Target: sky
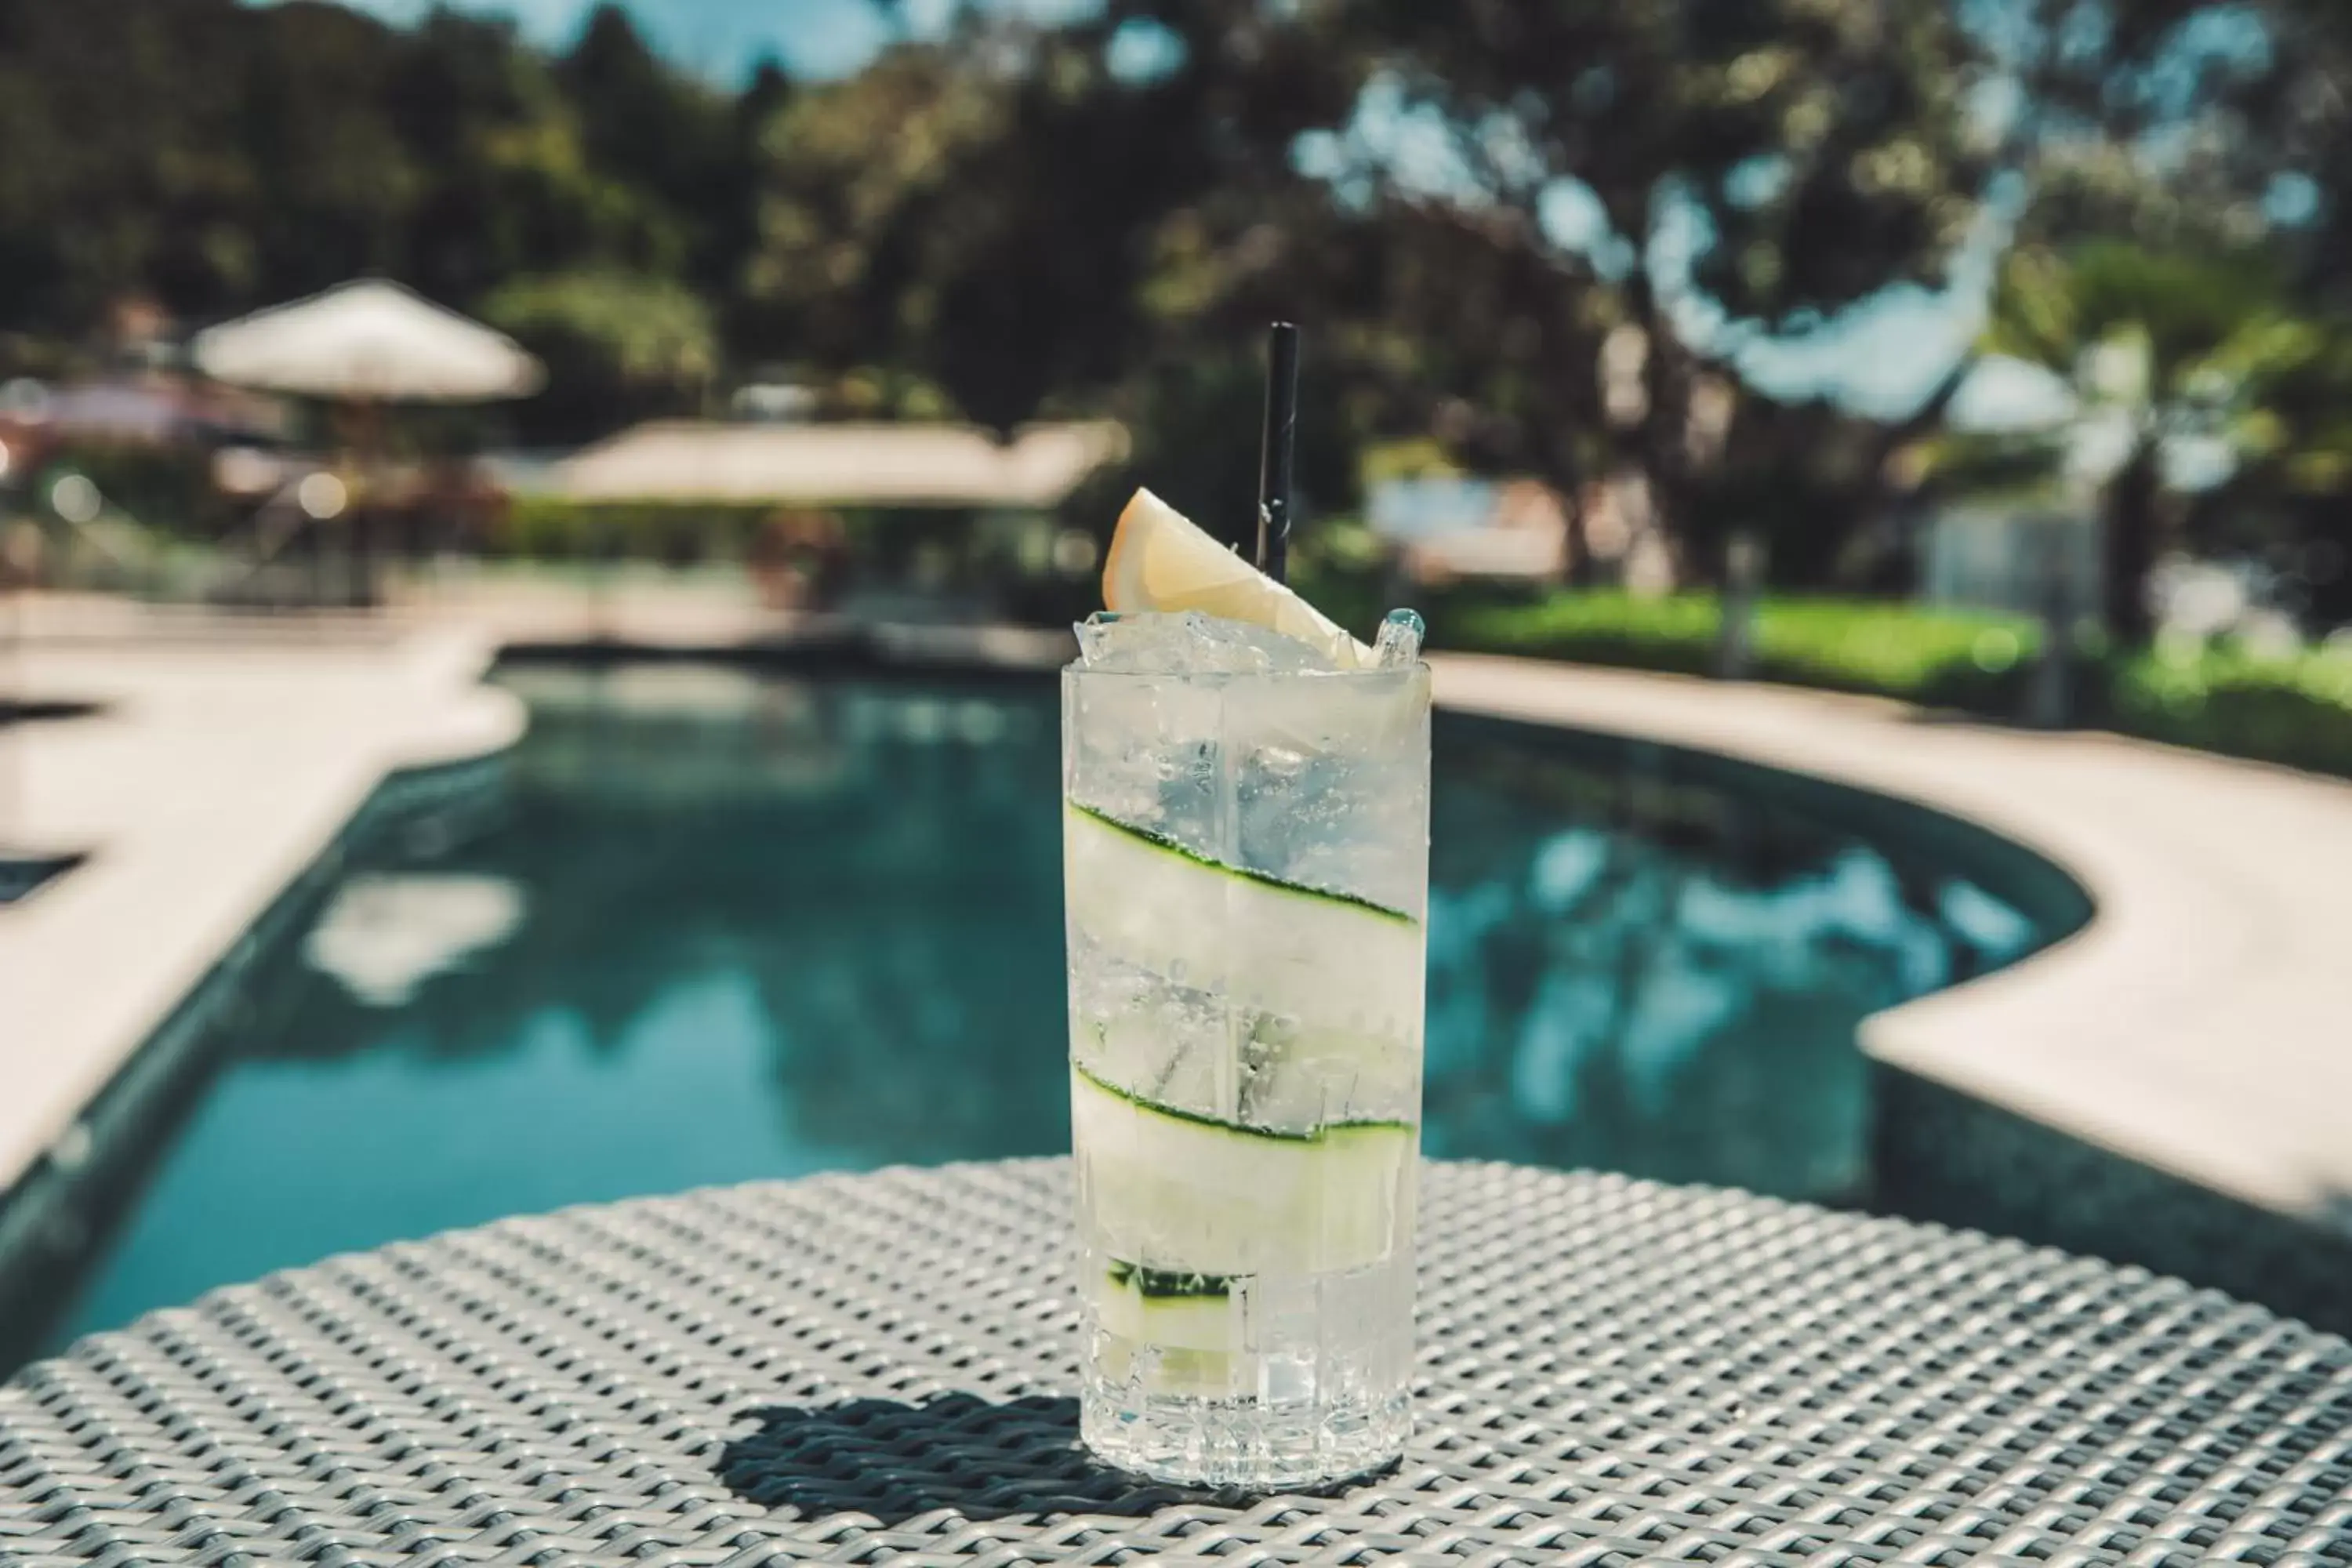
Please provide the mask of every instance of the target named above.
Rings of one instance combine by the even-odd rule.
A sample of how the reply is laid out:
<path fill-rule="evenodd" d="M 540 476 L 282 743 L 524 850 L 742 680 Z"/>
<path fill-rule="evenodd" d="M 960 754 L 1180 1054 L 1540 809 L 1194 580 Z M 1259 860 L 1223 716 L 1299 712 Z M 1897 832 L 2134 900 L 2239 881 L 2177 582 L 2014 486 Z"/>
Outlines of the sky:
<path fill-rule="evenodd" d="M 1717 344 L 1757 388 L 1782 398 L 1826 397 L 1873 417 L 1900 417 L 1919 405 L 1974 341 L 1982 325 L 1987 286 L 2007 229 L 1997 202 L 1945 288 L 1894 287 L 1801 334 L 1770 337 L 1721 318 L 1705 300 L 1686 300 L 1680 326 L 1692 342 Z M 956 0 L 898 0 L 896 15 L 870 0 L 640 0 L 628 8 L 649 39 L 670 58 L 717 79 L 736 79 L 771 54 L 798 75 L 829 77 L 855 72 L 890 40 L 896 28 L 921 37 L 943 28 Z M 1375 165 L 1396 182 L 1431 195 L 1458 194 L 1469 179 L 1441 126 L 1423 121 L 1376 85 L 1343 130 L 1304 139 L 1297 155 L 1300 167 L 1343 184 L 1350 171 Z M 1588 257 L 1604 274 L 1643 264 L 1667 291 L 1705 237 L 1677 226 L 1671 213 L 1645 246 L 1608 231 L 1590 194 L 1572 180 L 1555 180 L 1543 191 L 1538 217 L 1555 245 Z M 1954 422 L 1980 426 L 2055 424 L 2072 412 L 2072 394 L 2047 373 L 2012 362 L 1992 362 L 1979 369 L 1956 402 Z M 511 15 L 533 40 L 559 47 L 572 38 L 597 0 L 453 0 L 460 8 Z M 1099 0 L 987 0 L 997 8 L 1048 25 L 1078 19 L 1097 10 Z M 433 0 L 344 0 L 394 21 L 414 20 Z M 1150 71 L 1149 49 L 1129 51 Z"/>

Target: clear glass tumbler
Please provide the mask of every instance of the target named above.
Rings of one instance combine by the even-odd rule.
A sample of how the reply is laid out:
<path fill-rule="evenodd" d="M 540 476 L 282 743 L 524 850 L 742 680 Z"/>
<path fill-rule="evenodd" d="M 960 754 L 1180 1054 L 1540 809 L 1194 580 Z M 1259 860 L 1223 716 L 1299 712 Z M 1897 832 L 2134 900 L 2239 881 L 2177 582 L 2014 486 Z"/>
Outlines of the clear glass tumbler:
<path fill-rule="evenodd" d="M 1423 1058 L 1431 689 L 1424 665 L 1355 672 L 1141 674 L 1071 667 L 1063 675 L 1065 857 L 1078 1279 L 1084 1318 L 1082 1431 L 1089 1448 L 1118 1468 L 1183 1483 L 1261 1489 L 1330 1479 L 1375 1469 L 1401 1453 L 1410 1427 L 1415 1185 Z"/>

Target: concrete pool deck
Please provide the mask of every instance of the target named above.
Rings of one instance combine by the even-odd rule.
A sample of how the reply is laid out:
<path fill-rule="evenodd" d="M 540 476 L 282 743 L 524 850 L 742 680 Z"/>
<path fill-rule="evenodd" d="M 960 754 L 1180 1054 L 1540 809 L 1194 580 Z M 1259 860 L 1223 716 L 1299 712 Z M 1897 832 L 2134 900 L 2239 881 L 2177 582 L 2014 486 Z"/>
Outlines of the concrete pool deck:
<path fill-rule="evenodd" d="M 2105 736 L 2036 734 L 1944 720 L 1893 702 L 1463 655 L 1435 658 L 1438 700 L 1458 710 L 1681 746 L 1908 801 L 1971 823 L 2046 858 L 2087 889 L 2097 910 L 2085 929 L 2016 967 L 1874 1016 L 1862 1029 L 1864 1049 L 1888 1064 L 2216 1192 L 2344 1232 L 2352 1171 L 2352 976 L 2339 949 L 2352 931 L 2352 785 Z M 86 863 L 18 906 L 0 906 L 0 1193 L 76 1132 L 78 1117 L 146 1038 L 395 771 L 496 752 L 521 733 L 520 705 L 477 679 L 502 642 L 734 652 L 775 646 L 777 627 L 625 610 L 588 626 L 576 613 L 393 618 L 211 636 L 202 617 L 71 617 L 0 658 L 0 686 L 21 697 L 99 701 L 96 716 L 0 729 L 0 851 L 88 853 Z M 910 658 L 1036 668 L 1057 658 L 1034 633 L 915 639 Z"/>
<path fill-rule="evenodd" d="M 98 704 L 88 716 L 0 728 L 0 854 L 87 856 L 83 862 L 16 905 L 0 905 L 0 1194 L 51 1152 L 70 1163 L 81 1153 L 79 1118 L 181 1002 L 247 937 L 280 893 L 329 850 L 368 798 L 391 773 L 496 753 L 520 737 L 525 719 L 516 698 L 479 682 L 496 647 L 488 638 L 446 628 L 399 635 L 351 626 L 218 636 L 184 619 L 143 636 L 0 647 L 0 690 Z"/>

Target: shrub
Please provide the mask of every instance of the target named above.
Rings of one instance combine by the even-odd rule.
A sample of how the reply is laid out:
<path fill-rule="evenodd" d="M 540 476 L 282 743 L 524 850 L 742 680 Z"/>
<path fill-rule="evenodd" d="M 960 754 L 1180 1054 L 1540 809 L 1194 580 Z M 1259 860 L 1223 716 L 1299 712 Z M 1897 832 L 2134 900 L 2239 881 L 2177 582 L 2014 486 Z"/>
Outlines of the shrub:
<path fill-rule="evenodd" d="M 761 521 L 773 510 L 764 506 L 664 503 L 584 504 L 556 497 L 518 496 L 493 524 L 488 543 L 491 554 L 540 561 L 568 562 L 625 558 L 678 563 L 741 557 Z"/>
<path fill-rule="evenodd" d="M 2352 654 L 2327 651 L 2269 657 L 2221 646 L 2085 659 L 2084 719 L 2141 738 L 2352 777 Z M 2024 683 L 2040 648 L 2040 628 L 2028 619 L 1899 604 L 1805 598 L 1769 598 L 1759 607 L 1753 668 L 1758 679 L 1883 696 L 2011 721 L 2023 711 Z M 1431 616 L 1433 646 L 1687 674 L 1706 674 L 1717 668 L 1722 610 L 1710 594 L 1639 599 L 1621 593 L 1557 593 L 1532 604 L 1454 599 Z"/>
<path fill-rule="evenodd" d="M 2221 646 L 2187 654 L 2148 653 L 2116 661 L 2109 672 L 2104 722 L 2119 731 L 2140 737 L 2352 777 L 2352 655 L 2326 651 L 2270 658 Z"/>
<path fill-rule="evenodd" d="M 209 454 L 189 447 L 155 447 L 124 443 L 79 442 L 60 447 L 50 454 L 37 482 L 45 485 L 68 471 L 81 473 L 95 484 L 109 506 L 148 528 L 176 536 L 215 532 L 230 513 L 212 486 Z"/>
<path fill-rule="evenodd" d="M 2039 642 L 2033 624 L 2015 617 L 1926 609 L 1902 605 L 1822 599 L 1772 598 L 1760 605 L 1755 634 L 1754 671 L 1761 679 L 2005 713 L 2015 707 L 2019 681 Z M 1446 648 L 1517 654 L 1688 674 L 1706 674 L 1717 667 L 1722 629 L 1721 604 L 1713 594 L 1689 594 L 1648 598 L 1612 593 L 1561 593 L 1530 605 L 1461 604 L 1433 624 L 1433 642 Z"/>
<path fill-rule="evenodd" d="M 1916 702 L 2006 715 L 2017 710 L 2024 673 L 2040 650 L 2040 628 L 2027 619 L 2000 615 L 1927 608 L 1896 603 L 1784 599 L 1766 601 L 1759 611 L 1757 668 L 1761 678 L 1901 698 Z"/>

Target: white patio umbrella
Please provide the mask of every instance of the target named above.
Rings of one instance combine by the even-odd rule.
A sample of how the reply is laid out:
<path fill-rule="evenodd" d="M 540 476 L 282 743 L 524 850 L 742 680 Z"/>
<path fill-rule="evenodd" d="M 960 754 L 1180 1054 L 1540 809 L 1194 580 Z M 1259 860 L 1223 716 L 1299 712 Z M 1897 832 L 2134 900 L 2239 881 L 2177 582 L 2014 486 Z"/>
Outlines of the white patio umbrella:
<path fill-rule="evenodd" d="M 544 384 L 541 363 L 503 333 L 436 305 L 387 279 L 357 280 L 199 332 L 191 348 L 198 369 L 218 381 L 257 389 L 316 397 L 342 405 L 352 413 L 349 471 L 355 488 L 364 496 L 383 445 L 381 412 L 390 403 L 475 403 L 526 396 Z M 341 515 L 349 550 L 352 603 L 373 603 L 374 591 L 367 548 L 365 507 L 343 514 L 342 490 L 335 490 L 328 512 L 315 512 L 308 500 L 283 510 L 285 525 L 261 551 L 264 559 L 309 524 Z"/>
<path fill-rule="evenodd" d="M 239 385 L 345 402 L 479 402 L 526 396 L 542 385 L 545 373 L 538 361 L 506 335 L 439 306 L 389 280 L 370 279 L 352 282 L 199 332 L 192 346 L 196 365 L 214 379 Z"/>

